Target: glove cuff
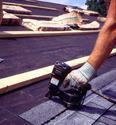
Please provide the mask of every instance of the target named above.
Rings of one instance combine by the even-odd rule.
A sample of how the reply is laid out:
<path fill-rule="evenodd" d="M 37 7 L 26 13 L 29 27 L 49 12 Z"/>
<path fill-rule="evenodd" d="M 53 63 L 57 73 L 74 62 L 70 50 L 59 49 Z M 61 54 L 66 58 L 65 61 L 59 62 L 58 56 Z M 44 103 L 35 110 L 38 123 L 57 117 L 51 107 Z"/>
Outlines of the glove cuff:
<path fill-rule="evenodd" d="M 92 65 L 87 62 L 79 69 L 79 70 L 88 81 L 93 77 L 94 77 L 95 73 L 96 75 L 96 70 L 94 69 Z"/>

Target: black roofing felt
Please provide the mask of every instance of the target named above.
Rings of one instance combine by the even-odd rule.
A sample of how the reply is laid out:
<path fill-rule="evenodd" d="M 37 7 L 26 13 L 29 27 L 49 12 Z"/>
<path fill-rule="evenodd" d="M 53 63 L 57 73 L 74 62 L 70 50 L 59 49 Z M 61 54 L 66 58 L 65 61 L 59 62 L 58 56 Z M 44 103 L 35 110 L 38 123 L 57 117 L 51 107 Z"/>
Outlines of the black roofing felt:
<path fill-rule="evenodd" d="M 41 123 L 45 123 L 49 125 L 93 125 L 116 125 L 116 105 L 113 104 L 96 95 L 89 92 L 84 104 L 83 108 L 80 110 L 66 110 L 65 112 L 65 107 L 58 103 L 50 101 L 44 97 L 48 90 L 48 86 L 49 80 L 43 80 L 32 85 L 25 87 L 19 89 L 9 93 L 0 96 L 0 125 L 33 125 L 31 124 L 40 125 Z M 98 34 L 96 32 L 92 34 L 81 35 L 50 37 L 42 37 L 24 38 L 20 38 L 0 39 L 0 58 L 6 59 L 0 63 L 0 78 L 1 78 L 35 69 L 53 64 L 58 60 L 65 61 L 70 60 L 88 55 L 89 55 L 95 43 Z M 103 94 L 116 99 L 116 68 L 116 58 L 115 56 L 108 59 L 101 67 L 98 71 L 98 77 L 97 77 L 91 81 L 91 85 L 98 90 L 101 90 Z M 54 16 L 61 14 L 63 11 L 57 12 L 59 11 L 49 11 L 33 9 L 34 14 Z M 48 3 L 39 1 L 36 5 L 41 5 L 58 8 L 62 11 L 64 6 L 61 5 Z M 0 30 L 25 30 L 25 28 L 19 26 L 17 27 L 0 27 Z M 27 2 L 23 0 L 10 0 L 12 2 L 35 4 L 35 2 Z M 92 20 L 96 20 L 97 17 L 83 16 Z M 9 0 L 5 0 L 6 1 L 10 2 Z"/>

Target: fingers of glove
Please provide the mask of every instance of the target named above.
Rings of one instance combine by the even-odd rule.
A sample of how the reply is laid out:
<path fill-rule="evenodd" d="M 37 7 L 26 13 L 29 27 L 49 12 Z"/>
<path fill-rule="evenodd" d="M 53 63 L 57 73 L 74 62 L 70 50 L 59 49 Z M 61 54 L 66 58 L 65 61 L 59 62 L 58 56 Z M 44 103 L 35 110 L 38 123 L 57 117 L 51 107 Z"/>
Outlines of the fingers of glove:
<path fill-rule="evenodd" d="M 69 75 L 70 80 L 69 84 L 72 86 L 77 86 L 78 87 L 88 82 L 87 81 L 87 80 L 79 70 L 73 70 Z"/>
<path fill-rule="evenodd" d="M 65 89 L 69 84 L 70 80 L 70 76 L 69 73 L 65 79 L 64 78 L 63 85 Z"/>
<path fill-rule="evenodd" d="M 76 83 L 79 82 L 75 80 L 77 79 L 73 78 L 73 73 L 69 73 L 65 79 L 63 83 L 63 86 L 66 87 L 69 85 L 72 86 L 76 86 Z"/>

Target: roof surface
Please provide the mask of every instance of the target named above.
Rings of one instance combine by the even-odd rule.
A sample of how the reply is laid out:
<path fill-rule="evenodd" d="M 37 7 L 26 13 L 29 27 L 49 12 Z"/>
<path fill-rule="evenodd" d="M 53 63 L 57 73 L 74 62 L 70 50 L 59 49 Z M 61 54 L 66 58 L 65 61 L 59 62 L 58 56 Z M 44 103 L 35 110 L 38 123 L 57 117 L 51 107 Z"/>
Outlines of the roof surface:
<path fill-rule="evenodd" d="M 59 103 L 51 101 L 44 97 L 47 91 L 48 91 L 48 87 L 49 79 L 47 79 L 36 83 L 32 85 L 27 86 L 0 96 L 0 125 L 33 125 L 31 124 L 38 125 L 44 124 L 53 125 L 112 125 L 116 125 L 116 105 L 90 92 L 89 92 L 85 101 L 84 105 L 81 110 L 68 110 L 58 101 Z M 2 78 L 16 74 L 28 71 L 53 64 L 58 60 L 63 61 L 71 60 L 77 58 L 89 55 L 95 43 L 98 33 L 91 33 L 93 34 L 77 35 L 61 36 L 55 37 L 57 36 L 44 37 L 22 38 L 12 38 L 0 39 L 0 58 L 6 59 L 0 64 L 0 78 Z M 97 90 L 101 90 L 103 94 L 116 99 L 116 58 L 115 56 L 110 58 L 102 65 L 97 74 L 98 76 L 89 83 Z M 10 0 L 11 2 L 24 3 L 28 4 L 39 5 L 58 8 L 59 11 L 51 11 L 39 9 L 32 9 L 33 14 L 56 16 L 62 14 L 64 6 L 62 5 L 54 4 L 43 2 L 37 1 L 39 2 L 32 2 L 21 0 L 22 1 L 16 0 Z M 19 27 L 13 26 L 15 27 L 2 26 L 0 29 L 1 31 L 8 30 L 25 30 L 25 28 L 18 26 Z M 96 17 L 86 16 L 83 15 L 84 18 L 88 18 L 91 20 L 96 20 Z"/>

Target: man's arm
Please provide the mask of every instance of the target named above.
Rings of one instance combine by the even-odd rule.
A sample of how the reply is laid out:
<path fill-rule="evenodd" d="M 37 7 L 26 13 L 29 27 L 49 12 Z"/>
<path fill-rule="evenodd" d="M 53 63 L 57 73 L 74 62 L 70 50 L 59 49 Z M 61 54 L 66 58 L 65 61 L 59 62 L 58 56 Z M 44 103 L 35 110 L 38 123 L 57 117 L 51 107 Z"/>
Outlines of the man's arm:
<path fill-rule="evenodd" d="M 101 31 L 96 42 L 96 44 L 91 54 L 89 59 L 88 60 L 89 63 L 97 70 L 104 61 L 107 58 L 115 44 L 116 44 L 116 0 L 111 0 L 111 3 L 109 9 L 107 18 L 106 22 L 101 30 Z"/>
<path fill-rule="evenodd" d="M 0 0 L 0 25 L 2 20 L 3 15 L 2 6 L 2 0 Z"/>
<path fill-rule="evenodd" d="M 69 83 L 70 85 L 77 86 L 75 85 L 79 86 L 88 82 L 93 77 L 96 72 L 96 71 L 101 65 L 103 63 L 110 53 L 112 49 L 116 43 L 116 0 L 111 0 L 111 1 L 107 17 L 107 19 L 103 27 L 100 32 L 94 48 L 88 60 L 81 68 L 71 71 L 68 75 L 64 81 L 64 86 L 65 86 Z"/>

